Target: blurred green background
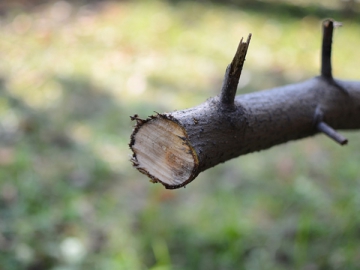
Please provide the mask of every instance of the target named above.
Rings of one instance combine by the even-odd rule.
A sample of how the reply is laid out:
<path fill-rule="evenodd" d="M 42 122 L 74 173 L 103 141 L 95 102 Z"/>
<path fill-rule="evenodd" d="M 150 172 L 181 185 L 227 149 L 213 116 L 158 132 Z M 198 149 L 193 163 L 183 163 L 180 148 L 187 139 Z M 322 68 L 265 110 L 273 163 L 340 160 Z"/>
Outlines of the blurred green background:
<path fill-rule="evenodd" d="M 11 270 L 22 269 L 33 270 L 120 269 L 140 270 L 195 269 L 360 269 L 360 149 L 359 132 L 341 132 L 351 140 L 348 146 L 340 147 L 322 135 L 278 146 L 269 150 L 240 157 L 203 173 L 185 189 L 170 191 L 151 183 L 131 166 L 128 144 L 133 124 L 128 116 L 138 113 L 143 118 L 154 113 L 184 109 L 198 104 L 218 94 L 226 66 L 231 60 L 241 36 L 253 35 L 239 87 L 239 94 L 297 82 L 319 74 L 321 20 L 330 16 L 344 24 L 334 35 L 333 70 L 336 78 L 359 79 L 360 45 L 358 3 L 353 1 L 174 1 L 65 1 L 17 0 L 0 2 L 0 269 Z"/>

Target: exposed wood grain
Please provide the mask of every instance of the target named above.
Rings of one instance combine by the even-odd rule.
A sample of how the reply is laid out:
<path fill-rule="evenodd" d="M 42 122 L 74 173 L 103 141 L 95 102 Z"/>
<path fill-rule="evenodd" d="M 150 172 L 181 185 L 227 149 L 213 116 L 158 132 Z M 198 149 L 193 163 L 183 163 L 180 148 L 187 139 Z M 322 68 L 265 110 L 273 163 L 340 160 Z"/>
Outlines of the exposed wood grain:
<path fill-rule="evenodd" d="M 193 171 L 197 165 L 197 161 L 192 148 L 187 142 L 187 136 L 183 128 L 173 121 L 159 116 L 143 123 L 134 136 L 134 143 L 132 149 L 136 158 L 137 168 L 149 176 L 153 182 L 160 182 L 166 186 L 175 186 L 182 185 L 190 178 Z"/>

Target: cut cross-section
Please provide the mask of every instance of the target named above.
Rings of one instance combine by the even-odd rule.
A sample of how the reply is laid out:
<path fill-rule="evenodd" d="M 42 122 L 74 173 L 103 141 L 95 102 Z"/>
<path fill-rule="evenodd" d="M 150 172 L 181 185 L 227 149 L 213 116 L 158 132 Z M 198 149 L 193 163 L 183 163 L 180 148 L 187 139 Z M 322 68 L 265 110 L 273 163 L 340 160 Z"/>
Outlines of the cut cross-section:
<path fill-rule="evenodd" d="M 193 174 L 198 163 L 197 156 L 194 150 L 189 144 L 185 130 L 177 123 L 164 117 L 159 116 L 141 124 L 141 128 L 134 134 L 133 141 L 131 147 L 134 153 L 135 165 L 139 171 L 149 176 L 154 182 L 161 182 L 166 188 L 176 188 L 185 185 L 195 177 Z"/>

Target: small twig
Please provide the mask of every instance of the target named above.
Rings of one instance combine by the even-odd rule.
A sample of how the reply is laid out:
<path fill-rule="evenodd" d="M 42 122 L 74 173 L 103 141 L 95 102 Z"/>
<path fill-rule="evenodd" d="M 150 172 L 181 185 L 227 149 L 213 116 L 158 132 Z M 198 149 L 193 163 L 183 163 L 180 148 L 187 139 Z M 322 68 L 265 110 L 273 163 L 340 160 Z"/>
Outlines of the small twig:
<path fill-rule="evenodd" d="M 321 107 L 318 105 L 316 108 L 314 115 L 314 123 L 318 131 L 322 132 L 328 136 L 341 145 L 343 145 L 347 144 L 348 140 L 323 121 L 324 116 Z"/>
<path fill-rule="evenodd" d="M 332 67 L 331 62 L 332 42 L 334 23 L 333 19 L 328 19 L 323 21 L 323 32 L 322 47 L 321 76 L 325 78 L 332 78 Z"/>
<path fill-rule="evenodd" d="M 331 127 L 324 122 L 323 123 L 322 121 L 317 124 L 317 129 L 325 134 L 341 145 L 343 145 L 347 144 L 348 140 L 343 136 L 336 131 Z"/>
<path fill-rule="evenodd" d="M 334 80 L 332 74 L 331 54 L 332 52 L 332 43 L 333 31 L 334 27 L 338 27 L 342 24 L 331 19 L 327 19 L 323 21 L 323 34 L 322 45 L 321 68 L 321 78 L 325 80 L 330 84 L 334 86 L 346 94 L 348 94 L 347 90 L 345 89 Z"/>
<path fill-rule="evenodd" d="M 252 35 L 250 33 L 246 42 L 243 42 L 242 38 L 239 44 L 235 55 L 232 61 L 228 67 L 227 67 L 221 92 L 220 97 L 220 104 L 230 108 L 234 106 L 234 100 L 236 93 L 238 84 L 241 74 L 245 59 Z"/>

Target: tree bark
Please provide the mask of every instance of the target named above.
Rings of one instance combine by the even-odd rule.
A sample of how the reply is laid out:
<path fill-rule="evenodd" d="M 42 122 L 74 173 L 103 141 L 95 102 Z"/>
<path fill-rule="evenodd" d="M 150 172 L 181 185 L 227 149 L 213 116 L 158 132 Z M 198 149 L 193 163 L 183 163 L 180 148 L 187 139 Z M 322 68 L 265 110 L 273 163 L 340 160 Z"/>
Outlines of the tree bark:
<path fill-rule="evenodd" d="M 187 185 L 201 172 L 220 163 L 245 154 L 265 149 L 289 141 L 311 136 L 319 132 L 324 133 L 342 145 L 347 143 L 346 139 L 333 129 L 360 129 L 360 81 L 343 81 L 333 79 L 331 71 L 331 37 L 324 37 L 322 59 L 321 76 L 299 83 L 243 95 L 235 96 L 236 88 L 250 40 L 250 34 L 246 43 L 241 41 L 234 59 L 227 69 L 222 90 L 219 96 L 209 99 L 204 103 L 196 107 L 170 113 L 158 114 L 142 121 L 137 115 L 130 117 L 137 122 L 131 138 L 130 147 L 133 152 L 132 162 L 137 169 L 151 178 L 151 182 L 161 182 L 166 188 L 173 189 Z M 326 20 L 323 25 L 324 29 L 323 35 L 332 35 L 333 20 Z"/>

